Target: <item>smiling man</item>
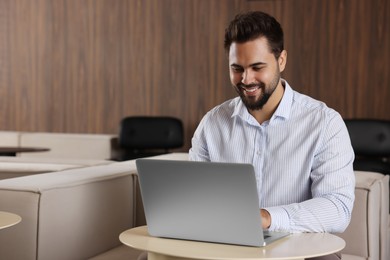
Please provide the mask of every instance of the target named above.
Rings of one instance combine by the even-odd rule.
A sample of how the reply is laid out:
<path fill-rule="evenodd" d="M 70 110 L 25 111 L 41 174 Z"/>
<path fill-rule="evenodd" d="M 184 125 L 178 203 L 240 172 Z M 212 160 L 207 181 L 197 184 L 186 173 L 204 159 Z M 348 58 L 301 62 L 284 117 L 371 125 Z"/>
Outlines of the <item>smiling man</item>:
<path fill-rule="evenodd" d="M 275 110 L 283 95 L 284 89 L 282 85 L 280 74 L 285 67 L 287 56 L 287 52 L 284 50 L 277 54 L 278 58 L 275 57 L 273 53 L 269 51 L 268 42 L 265 37 L 260 37 L 243 43 L 232 42 L 229 49 L 230 76 L 233 86 L 240 96 L 242 101 L 254 117 L 261 123 L 269 118 Z"/>
<path fill-rule="evenodd" d="M 279 23 L 272 17 L 262 12 L 249 12 L 235 17 L 226 30 L 224 46 L 229 58 L 229 69 L 231 82 L 239 97 L 229 100 L 214 108 L 205 115 L 194 134 L 190 151 L 190 159 L 198 161 L 249 163 L 254 166 L 260 204 L 259 211 L 263 218 L 263 228 L 275 231 L 304 232 L 343 232 L 349 224 L 354 200 L 354 175 L 352 166 L 354 155 L 347 129 L 339 113 L 320 102 L 293 90 L 285 80 L 281 78 L 281 72 L 285 69 L 287 61 L 287 53 L 283 45 L 283 31 Z M 332 255 L 320 259 L 339 259 L 339 255 Z"/>

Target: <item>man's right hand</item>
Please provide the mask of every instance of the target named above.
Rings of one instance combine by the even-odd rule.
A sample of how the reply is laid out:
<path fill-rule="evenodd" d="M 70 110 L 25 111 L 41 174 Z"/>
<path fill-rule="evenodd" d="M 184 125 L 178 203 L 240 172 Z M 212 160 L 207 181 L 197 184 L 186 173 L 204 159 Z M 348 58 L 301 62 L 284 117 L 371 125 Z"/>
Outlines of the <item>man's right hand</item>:
<path fill-rule="evenodd" d="M 264 229 L 268 229 L 270 227 L 271 223 L 271 216 L 267 210 L 263 209 L 261 209 L 260 212 L 262 220 L 262 228 Z"/>

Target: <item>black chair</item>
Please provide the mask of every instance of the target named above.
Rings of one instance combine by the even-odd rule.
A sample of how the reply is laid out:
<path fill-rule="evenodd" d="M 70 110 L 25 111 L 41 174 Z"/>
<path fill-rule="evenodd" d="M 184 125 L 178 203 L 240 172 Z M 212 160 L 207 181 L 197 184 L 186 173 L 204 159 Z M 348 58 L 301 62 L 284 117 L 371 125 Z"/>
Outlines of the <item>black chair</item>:
<path fill-rule="evenodd" d="M 120 126 L 119 141 L 119 147 L 123 150 L 123 154 L 119 160 L 128 160 L 145 157 L 168 153 L 170 149 L 182 147 L 184 142 L 183 127 L 182 121 L 179 119 L 171 117 L 136 116 L 132 116 L 122 119 Z"/>
<path fill-rule="evenodd" d="M 383 120 L 363 119 L 346 119 L 345 122 L 350 135 L 351 141 L 355 154 L 354 169 L 362 171 L 371 171 L 380 173 L 390 175 L 390 121 Z"/>

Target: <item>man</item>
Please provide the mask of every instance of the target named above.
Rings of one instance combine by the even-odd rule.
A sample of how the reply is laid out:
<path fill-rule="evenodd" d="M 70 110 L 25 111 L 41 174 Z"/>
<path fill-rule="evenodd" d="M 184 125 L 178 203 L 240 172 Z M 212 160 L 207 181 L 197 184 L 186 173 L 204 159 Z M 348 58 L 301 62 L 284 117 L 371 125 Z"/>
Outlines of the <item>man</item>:
<path fill-rule="evenodd" d="M 339 114 L 322 103 L 292 90 L 288 83 L 279 76 L 286 66 L 287 54 L 283 47 L 283 32 L 281 26 L 273 17 L 261 12 L 251 12 L 237 16 L 230 24 L 225 32 L 225 48 L 229 57 L 230 79 L 239 97 L 227 101 L 208 112 L 199 125 L 192 140 L 192 146 L 189 153 L 191 160 L 203 161 L 251 163 L 255 169 L 260 202 L 259 206 L 263 221 L 263 228 L 275 231 L 302 232 L 343 232 L 349 223 L 354 200 L 354 175 L 352 166 L 354 155 L 346 127 Z M 322 257 L 320 259 L 341 259 L 338 254 Z M 147 258 L 144 254 L 140 259 Z"/>
<path fill-rule="evenodd" d="M 283 46 L 283 32 L 279 23 L 272 17 L 262 12 L 250 12 L 235 17 L 226 30 L 224 46 L 229 58 L 229 67 L 231 83 L 239 96 L 216 107 L 206 114 L 199 125 L 192 139 L 192 146 L 189 153 L 191 160 L 202 161 L 251 163 L 255 169 L 260 202 L 260 210 L 263 220 L 263 228 L 275 231 L 302 232 L 343 232 L 349 224 L 354 200 L 354 175 L 352 166 L 354 155 L 346 127 L 340 115 L 321 102 L 294 91 L 285 80 L 281 79 L 281 73 L 285 68 L 287 60 L 287 53 Z"/>

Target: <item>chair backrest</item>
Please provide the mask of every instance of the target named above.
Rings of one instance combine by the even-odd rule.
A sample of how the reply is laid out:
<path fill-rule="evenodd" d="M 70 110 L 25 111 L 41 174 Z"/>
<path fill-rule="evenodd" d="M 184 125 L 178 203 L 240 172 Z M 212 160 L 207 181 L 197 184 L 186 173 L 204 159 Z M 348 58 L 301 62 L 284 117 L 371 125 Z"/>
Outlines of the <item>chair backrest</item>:
<path fill-rule="evenodd" d="M 136 116 L 125 117 L 121 122 L 119 138 L 119 144 L 122 149 L 165 149 L 178 148 L 182 146 L 184 142 L 183 127 L 182 121 L 179 119 L 171 117 Z"/>
<path fill-rule="evenodd" d="M 390 121 L 383 120 L 363 119 L 347 119 L 345 122 L 350 135 L 351 141 L 356 157 L 354 163 L 354 169 L 362 171 L 372 171 L 390 175 Z"/>
<path fill-rule="evenodd" d="M 354 150 L 356 155 L 361 156 L 365 156 L 386 157 L 390 156 L 390 121 L 383 120 L 363 119 L 346 119 L 345 122 L 349 132 L 352 144 Z"/>

